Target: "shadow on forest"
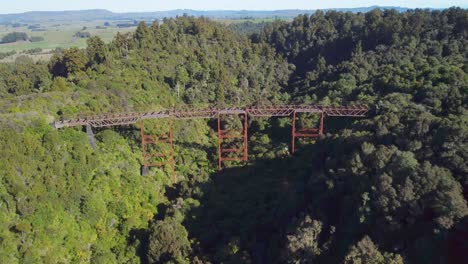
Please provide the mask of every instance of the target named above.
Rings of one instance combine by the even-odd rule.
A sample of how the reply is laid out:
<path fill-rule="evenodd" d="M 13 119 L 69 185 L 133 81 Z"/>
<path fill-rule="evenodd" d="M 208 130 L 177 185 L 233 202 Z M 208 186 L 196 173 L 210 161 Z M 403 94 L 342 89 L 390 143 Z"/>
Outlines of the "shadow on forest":
<path fill-rule="evenodd" d="M 184 224 L 191 238 L 196 238 L 199 243 L 197 255 L 209 255 L 215 263 L 229 263 L 242 262 L 241 254 L 249 254 L 253 263 L 281 263 L 281 249 L 285 249 L 286 235 L 290 232 L 291 225 L 304 213 L 310 214 L 313 219 L 320 221 L 324 224 L 319 244 L 329 241 L 328 248 L 334 248 L 333 252 L 324 253 L 317 259 L 318 263 L 326 263 L 342 261 L 350 246 L 362 235 L 358 217 L 361 200 L 360 196 L 356 199 L 345 177 L 343 183 L 330 189 L 327 182 L 337 180 L 329 178 L 324 171 L 326 160 L 335 150 L 326 147 L 328 143 L 320 142 L 314 145 L 306 146 L 295 155 L 291 157 L 255 160 L 252 164 L 242 167 L 227 168 L 221 172 L 211 175 L 209 181 L 191 187 L 200 189 L 198 197 L 192 197 L 200 201 L 200 206 L 193 208 L 186 213 Z"/>
<path fill-rule="evenodd" d="M 275 249 L 279 248 L 285 227 L 293 217 L 297 215 L 299 211 L 303 210 L 306 203 L 306 187 L 305 183 L 309 177 L 307 170 L 294 168 L 289 157 L 284 159 L 258 160 L 252 165 L 244 167 L 229 168 L 219 173 L 212 175 L 210 181 L 199 186 L 204 194 L 199 198 L 201 206 L 188 212 L 184 223 L 191 237 L 195 237 L 200 243 L 200 249 L 204 255 L 208 254 L 215 257 L 216 262 L 229 261 L 228 256 L 223 256 L 220 252 L 229 252 L 230 245 L 234 245 L 242 249 L 247 249 L 254 263 L 271 263 L 271 258 L 276 258 L 278 252 L 270 252 L 269 249 Z"/>
<path fill-rule="evenodd" d="M 163 220 L 167 215 L 169 208 L 173 206 L 178 198 L 194 198 L 200 202 L 200 207 L 192 207 L 185 212 L 185 218 L 183 223 L 191 238 L 199 242 L 198 246 L 193 247 L 193 254 L 199 256 L 208 256 L 215 263 L 242 263 L 242 256 L 248 254 L 253 263 L 280 263 L 281 253 L 279 249 L 284 248 L 285 236 L 291 223 L 304 212 L 313 213 L 313 218 L 327 224 L 326 229 L 332 226 L 341 226 L 345 229 L 353 225 L 347 218 L 354 214 L 359 205 L 356 201 L 347 198 L 341 189 L 330 191 L 326 184 L 327 177 L 323 171 L 326 157 L 331 154 L 319 143 L 305 147 L 292 157 L 269 159 L 258 159 L 246 166 L 227 168 L 220 172 L 212 174 L 206 182 L 199 183 L 184 181 L 172 186 L 167 186 L 165 192 L 172 205 L 158 205 L 158 213 L 153 220 Z M 342 259 L 350 245 L 355 242 L 348 233 L 334 233 L 335 238 L 331 247 L 337 249 L 330 260 Z M 131 236 L 139 240 L 138 253 L 143 263 L 147 263 L 148 230 L 133 230 Z M 320 263 L 327 263 L 330 256 L 321 256 L 326 259 Z"/>
<path fill-rule="evenodd" d="M 269 159 L 258 159 L 243 167 L 232 167 L 211 175 L 207 181 L 200 183 L 185 181 L 166 187 L 166 196 L 173 203 L 169 205 L 159 205 L 155 220 L 164 220 L 177 200 L 193 198 L 200 202 L 200 207 L 191 207 L 183 212 L 185 216 L 183 224 L 189 233 L 189 238 L 195 240 L 199 244 L 192 244 L 193 256 L 205 256 L 213 263 L 245 263 L 248 258 L 254 263 L 284 263 L 281 259 L 286 240 L 286 234 L 290 233 L 292 227 L 297 227 L 297 220 L 304 212 L 324 224 L 317 244 L 323 245 L 325 241 L 330 241 L 325 251 L 314 259 L 314 263 L 337 263 L 341 262 L 351 246 L 370 232 L 368 225 L 359 222 L 359 209 L 361 205 L 361 192 L 355 190 L 358 184 L 366 184 L 367 179 L 353 179 L 347 175 L 340 177 L 329 175 L 325 172 L 330 165 L 325 166 L 329 156 L 340 155 L 336 152 L 346 152 L 350 146 L 338 140 L 332 144 L 326 138 L 313 145 L 304 147 L 293 157 Z M 454 249 L 450 253 L 454 262 L 459 261 L 466 246 L 462 237 L 466 234 L 466 217 L 460 226 L 454 229 L 450 242 Z M 148 230 L 131 230 L 132 241 L 139 241 L 138 253 L 143 263 L 148 263 L 146 257 L 148 242 Z"/>
<path fill-rule="evenodd" d="M 329 191 L 325 183 L 326 179 L 323 169 L 326 156 L 325 150 L 318 145 L 307 147 L 293 157 L 256 160 L 253 164 L 243 167 L 228 168 L 218 173 L 211 175 L 209 181 L 193 187 L 201 189 L 201 197 L 194 197 L 200 201 L 200 207 L 193 209 L 186 213 L 184 224 L 192 238 L 196 238 L 200 242 L 199 253 L 212 256 L 215 262 L 242 261 L 232 257 L 234 248 L 245 249 L 250 256 L 253 263 L 279 263 L 280 254 L 279 249 L 284 248 L 285 236 L 288 226 L 293 221 L 303 212 L 313 212 L 314 218 L 330 225 L 340 225 L 349 216 L 358 205 L 356 201 L 343 199 L 341 191 Z M 333 259 L 343 257 L 351 242 L 348 234 L 334 234 L 339 237 L 337 246 L 340 250 L 334 253 Z"/>
<path fill-rule="evenodd" d="M 468 252 L 468 216 L 465 216 L 451 231 L 449 235 L 449 246 L 448 244 L 449 252 L 449 262 L 455 264 L 459 264 L 466 263 L 466 252 Z"/>

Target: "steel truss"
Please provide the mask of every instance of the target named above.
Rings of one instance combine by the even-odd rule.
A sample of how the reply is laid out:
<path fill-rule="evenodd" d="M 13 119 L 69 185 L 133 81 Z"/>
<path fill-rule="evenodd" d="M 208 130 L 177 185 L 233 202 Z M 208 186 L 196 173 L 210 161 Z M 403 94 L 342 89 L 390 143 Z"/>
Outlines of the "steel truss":
<path fill-rule="evenodd" d="M 218 120 L 218 166 L 219 170 L 222 170 L 223 161 L 248 161 L 248 116 L 246 111 L 240 112 L 237 110 L 228 110 L 230 111 L 218 112 L 217 116 Z M 228 130 L 230 129 L 222 130 L 222 115 L 236 115 L 243 116 L 243 129 L 239 131 L 240 130 Z M 241 147 L 240 148 L 236 146 L 232 147 L 225 148 L 223 145 L 224 142 L 233 144 L 240 143 Z M 243 142 L 230 142 L 229 139 L 237 139 L 237 141 L 242 140 Z"/>
<path fill-rule="evenodd" d="M 176 182 L 175 166 L 174 151 L 173 142 L 172 121 L 169 122 L 169 131 L 165 133 L 157 135 L 153 135 L 145 134 L 145 130 L 143 118 L 140 121 L 140 127 L 142 146 L 142 151 L 143 163 L 142 174 L 146 174 L 150 166 L 151 167 L 164 167 L 167 165 L 171 166 L 172 177 L 174 182 Z M 165 149 L 159 148 L 165 144 L 169 149 L 169 153 L 165 152 Z M 156 148 L 154 149 L 148 148 L 152 146 Z"/>
<path fill-rule="evenodd" d="M 149 167 L 155 166 L 159 167 L 163 166 L 170 165 L 172 169 L 172 176 L 174 181 L 176 180 L 172 128 L 172 119 L 190 119 L 203 118 L 207 119 L 218 118 L 218 164 L 220 171 L 224 161 L 248 161 L 248 117 L 288 117 L 292 115 L 292 153 L 296 152 L 296 139 L 301 138 L 316 138 L 323 135 L 324 127 L 324 116 L 335 117 L 364 117 L 371 109 L 366 106 L 339 106 L 299 105 L 272 105 L 268 106 L 253 106 L 245 108 L 236 107 L 224 108 L 208 108 L 200 109 L 196 108 L 178 109 L 165 109 L 156 111 L 141 113 L 131 113 L 109 114 L 65 120 L 61 120 L 54 123 L 55 128 L 72 127 L 76 126 L 99 127 L 105 127 L 134 124 L 140 120 L 143 158 L 143 172 L 147 171 Z M 169 118 L 169 132 L 162 135 L 146 135 L 144 129 L 144 119 Z M 303 128 L 299 129 L 295 126 L 298 113 L 320 113 L 320 124 L 318 128 Z M 223 130 L 221 126 L 221 116 L 236 115 L 243 117 L 243 127 L 242 131 Z M 169 146 L 170 150 L 170 154 L 160 153 L 151 153 L 147 147 L 151 145 L 158 145 L 165 144 Z M 223 148 L 223 142 L 228 143 L 229 139 L 241 139 L 242 147 L 238 148 Z M 159 160 L 165 158 L 165 161 L 151 162 L 156 158 Z"/>
<path fill-rule="evenodd" d="M 277 116 L 290 116 L 294 111 L 297 113 L 323 113 L 329 116 L 364 117 L 370 109 L 366 106 L 341 106 L 337 107 L 331 106 L 305 105 L 273 105 L 271 106 L 253 106 L 245 108 L 208 108 L 204 109 L 192 108 L 182 110 L 170 109 L 141 113 L 133 113 L 105 114 L 97 116 L 84 117 L 73 119 L 56 121 L 54 124 L 55 128 L 69 127 L 90 125 L 93 127 L 103 127 L 123 125 L 127 125 L 135 123 L 141 119 L 164 118 L 171 117 L 175 119 L 212 118 L 216 118 L 217 113 L 226 114 L 235 114 L 246 113 L 250 116 L 268 117 Z"/>
<path fill-rule="evenodd" d="M 293 111 L 292 126 L 292 140 L 291 149 L 292 153 L 295 153 L 296 149 L 296 139 L 299 138 L 317 138 L 323 135 L 324 125 L 324 112 L 320 112 L 320 123 L 319 128 L 305 128 L 297 129 L 296 127 L 297 111 Z"/>

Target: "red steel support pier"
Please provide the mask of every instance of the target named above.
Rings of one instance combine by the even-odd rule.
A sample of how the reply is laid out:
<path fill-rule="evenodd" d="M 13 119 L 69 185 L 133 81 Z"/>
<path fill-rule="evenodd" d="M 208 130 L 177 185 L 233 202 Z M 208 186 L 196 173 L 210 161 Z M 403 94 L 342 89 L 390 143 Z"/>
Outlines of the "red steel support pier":
<path fill-rule="evenodd" d="M 323 135 L 324 127 L 324 114 L 323 110 L 320 114 L 320 123 L 319 128 L 304 128 L 298 129 L 297 130 L 296 125 L 297 114 L 295 110 L 293 113 L 292 122 L 292 140 L 291 149 L 292 153 L 295 153 L 296 149 L 296 138 L 317 138 Z"/>
<path fill-rule="evenodd" d="M 140 119 L 140 129 L 142 144 L 142 153 L 143 161 L 142 174 L 145 175 L 148 173 L 149 167 L 164 167 L 167 165 L 171 165 L 171 170 L 173 181 L 176 182 L 175 166 L 174 151 L 173 143 L 172 120 L 169 121 L 169 131 L 161 135 L 149 135 L 145 133 L 144 121 Z M 166 145 L 166 149 L 161 149 L 161 145 Z M 169 148 L 169 152 L 167 152 L 167 148 Z"/>
<path fill-rule="evenodd" d="M 234 109 L 229 109 L 227 110 L 218 112 L 217 116 L 218 118 L 218 167 L 221 171 L 223 167 L 223 161 L 248 161 L 248 119 L 247 112 L 242 110 Z M 222 115 L 238 115 L 243 116 L 243 130 L 234 130 L 222 129 L 222 124 L 221 119 Z M 234 145 L 236 145 L 232 147 L 224 147 L 223 143 Z M 229 142 L 228 143 L 229 139 L 237 139 L 237 142 Z M 240 138 L 243 142 L 239 142 Z M 242 147 L 238 147 L 239 144 Z"/>
<path fill-rule="evenodd" d="M 267 106 L 253 106 L 245 108 L 234 107 L 228 108 L 202 108 L 188 107 L 184 109 L 166 109 L 141 113 L 112 113 L 95 116 L 56 121 L 53 125 L 57 128 L 80 126 L 85 126 L 89 129 L 97 127 L 105 127 L 134 124 L 140 120 L 140 125 L 142 142 L 143 162 L 142 174 L 147 173 L 149 167 L 155 166 L 159 167 L 163 166 L 170 165 L 172 169 L 172 176 L 175 183 L 176 178 L 172 130 L 171 119 L 218 118 L 218 168 L 222 169 L 223 161 L 234 161 L 232 160 L 244 161 L 248 161 L 248 117 L 288 117 L 292 115 L 292 153 L 296 152 L 296 138 L 316 138 L 323 135 L 324 127 L 324 116 L 333 117 L 364 117 L 371 109 L 366 106 L 331 106 L 309 105 L 269 105 Z M 162 135 L 145 135 L 144 122 L 145 119 L 160 119 L 163 118 L 169 118 L 169 132 Z M 321 115 L 319 128 L 307 128 L 297 129 L 296 125 L 297 113 L 318 113 Z M 243 117 L 243 131 L 222 130 L 221 117 L 224 115 L 238 115 Z M 227 145 L 234 142 L 237 138 L 236 144 L 242 146 L 237 148 L 224 147 L 223 142 Z M 164 145 L 169 148 L 169 152 L 157 152 Z"/>

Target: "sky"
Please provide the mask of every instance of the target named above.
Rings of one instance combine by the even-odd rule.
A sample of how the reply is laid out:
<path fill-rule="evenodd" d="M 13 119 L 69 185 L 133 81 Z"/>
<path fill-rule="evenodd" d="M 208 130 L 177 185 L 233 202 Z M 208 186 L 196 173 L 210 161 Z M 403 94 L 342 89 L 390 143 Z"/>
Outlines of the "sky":
<path fill-rule="evenodd" d="M 324 1 L 312 0 L 225 0 L 133 0 L 130 1 L 126 0 L 0 0 L 0 14 L 11 13 L 17 13 L 29 11 L 51 11 L 72 10 L 95 9 L 106 9 L 115 12 L 125 12 L 156 11 L 178 9 L 213 10 L 266 10 L 289 9 L 318 9 L 346 7 L 364 7 L 376 5 L 385 6 L 396 6 L 414 8 L 423 8 L 427 7 L 436 8 L 442 8 L 456 6 L 468 8 L 468 0 L 380 0 L 376 1 L 362 0 L 328 0 Z"/>

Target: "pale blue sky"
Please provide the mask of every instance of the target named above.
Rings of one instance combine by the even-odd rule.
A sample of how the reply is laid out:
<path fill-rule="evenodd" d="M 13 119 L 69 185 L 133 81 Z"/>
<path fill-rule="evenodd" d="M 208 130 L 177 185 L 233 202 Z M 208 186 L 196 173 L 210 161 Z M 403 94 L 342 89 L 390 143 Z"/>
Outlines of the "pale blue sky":
<path fill-rule="evenodd" d="M 83 9 L 107 9 L 116 12 L 149 11 L 153 11 L 177 9 L 214 10 L 239 10 L 243 9 L 252 10 L 298 9 L 318 9 L 344 7 L 360 7 L 376 5 L 397 6 L 415 8 L 422 8 L 426 7 L 441 8 L 453 6 L 468 7 L 468 0 L 380 0 L 376 1 L 362 0 L 328 0 L 324 1 L 312 0 L 282 0 L 278 1 L 270 0 L 132 0 L 128 1 L 120 0 L 0 0 L 0 14 L 30 11 L 82 10 Z"/>

